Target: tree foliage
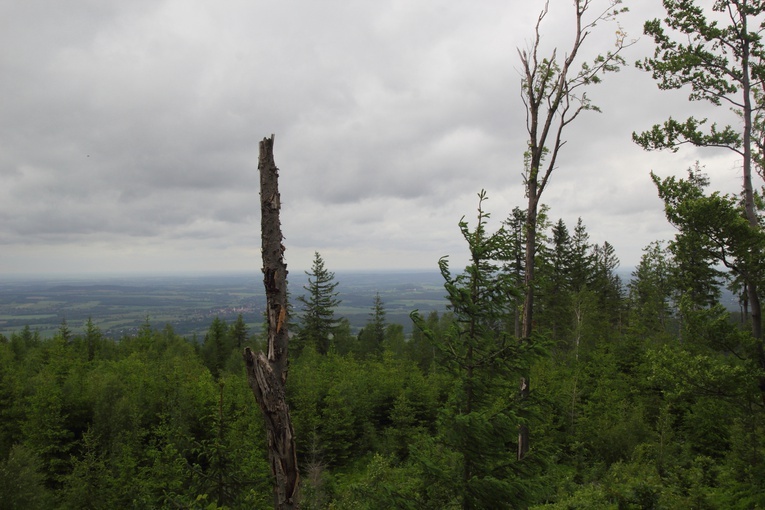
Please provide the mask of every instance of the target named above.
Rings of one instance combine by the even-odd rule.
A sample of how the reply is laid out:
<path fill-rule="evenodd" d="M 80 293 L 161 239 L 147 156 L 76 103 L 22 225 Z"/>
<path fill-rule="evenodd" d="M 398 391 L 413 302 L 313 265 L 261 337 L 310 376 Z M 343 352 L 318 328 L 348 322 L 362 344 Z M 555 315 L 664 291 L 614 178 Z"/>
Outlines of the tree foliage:
<path fill-rule="evenodd" d="M 382 350 L 371 355 L 335 348 L 324 354 L 308 348 L 291 365 L 287 395 L 294 424 L 302 483 L 302 508 L 649 508 L 756 508 L 765 504 L 765 448 L 756 341 L 718 301 L 702 306 L 693 300 L 681 254 L 659 243 L 649 246 L 629 285 L 629 297 L 615 293 L 616 252 L 589 234 L 582 219 L 571 232 L 563 221 L 545 222 L 544 247 L 538 254 L 537 334 L 534 345 L 516 342 L 515 315 L 519 292 L 517 275 L 503 258 L 508 251 L 508 225 L 492 233 L 483 195 L 477 223 L 460 222 L 460 231 L 472 257 L 466 269 L 454 275 L 445 258 L 439 263 L 451 309 L 416 318 L 418 326 L 409 336 L 386 323 Z M 31 508 L 271 508 L 271 473 L 262 443 L 263 424 L 236 359 L 235 328 L 212 319 L 204 346 L 147 323 L 136 334 L 115 340 L 100 334 L 94 320 L 79 333 L 45 339 L 26 327 L 0 343 L 0 506 L 23 500 Z M 534 444 L 523 462 L 516 459 L 518 423 L 533 423 Z M 536 384 L 529 398 L 520 400 L 515 382 L 521 367 L 529 367 Z M 383 326 L 382 300 L 372 296 L 368 325 Z M 358 332 L 341 316 L 351 346 L 358 345 Z M 221 356 L 210 356 L 218 332 L 226 339 Z M 689 185 L 688 194 L 703 202 L 708 195 Z M 539 344 L 549 345 L 549 356 L 539 356 Z M 733 196 L 727 203 L 741 217 Z"/>
<path fill-rule="evenodd" d="M 436 444 L 446 450 L 434 458 L 425 454 L 424 463 L 435 480 L 452 488 L 452 493 L 463 509 L 496 508 L 521 508 L 529 498 L 530 486 L 519 481 L 518 473 L 532 461 L 512 463 L 507 460 L 517 449 L 517 426 L 527 414 L 523 410 L 530 403 L 518 404 L 512 375 L 529 362 L 530 344 L 520 344 L 512 329 L 514 301 L 522 292 L 516 287 L 513 275 L 500 271 L 499 257 L 504 239 L 502 235 L 488 233 L 486 225 L 489 215 L 483 208 L 486 194 L 482 191 L 479 195 L 478 219 L 473 231 L 464 219 L 458 224 L 468 247 L 471 261 L 464 273 L 452 277 L 447 258 L 442 258 L 439 265 L 454 321 L 451 327 L 440 338 L 425 328 L 425 321 L 415 313 L 413 319 L 440 352 L 446 368 L 454 378 L 455 388 L 450 398 L 450 403 L 441 413 Z M 444 462 L 444 454 L 459 464 L 457 471 L 434 466 Z"/>
<path fill-rule="evenodd" d="M 334 331 L 339 322 L 334 315 L 335 308 L 342 302 L 337 298 L 336 288 L 339 283 L 334 281 L 335 275 L 326 269 L 324 261 L 320 254 L 316 251 L 310 272 L 306 272 L 308 283 L 303 289 L 308 293 L 297 297 L 298 301 L 304 306 L 300 315 L 298 332 L 299 338 L 295 346 L 297 353 L 306 347 L 310 346 L 322 354 L 326 354 L 329 350 Z"/>

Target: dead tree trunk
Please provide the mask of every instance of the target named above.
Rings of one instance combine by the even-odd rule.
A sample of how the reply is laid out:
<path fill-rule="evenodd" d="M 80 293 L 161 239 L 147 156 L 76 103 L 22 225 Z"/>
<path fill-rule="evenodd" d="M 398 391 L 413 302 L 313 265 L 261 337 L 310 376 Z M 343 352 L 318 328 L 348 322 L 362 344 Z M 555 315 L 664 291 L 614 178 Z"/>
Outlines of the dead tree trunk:
<path fill-rule="evenodd" d="M 274 136 L 260 141 L 259 161 L 261 212 L 261 234 L 264 282 L 267 304 L 268 339 L 267 354 L 261 352 L 256 355 L 248 346 L 243 353 L 249 384 L 264 416 L 267 435 L 269 460 L 274 480 L 274 507 L 278 510 L 298 509 L 299 505 L 297 497 L 299 477 L 294 433 L 286 400 L 285 386 L 287 375 L 287 349 L 288 345 L 287 314 L 287 269 L 283 258 L 284 248 L 279 216 L 280 206 L 280 197 L 278 189 L 278 169 L 275 164 L 273 154 Z"/>

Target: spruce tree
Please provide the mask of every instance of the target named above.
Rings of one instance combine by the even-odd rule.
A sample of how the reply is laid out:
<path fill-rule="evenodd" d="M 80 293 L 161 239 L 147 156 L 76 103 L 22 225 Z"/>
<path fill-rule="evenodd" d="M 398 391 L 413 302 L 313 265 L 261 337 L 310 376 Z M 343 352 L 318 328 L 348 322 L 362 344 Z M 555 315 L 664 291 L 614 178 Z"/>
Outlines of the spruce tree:
<path fill-rule="evenodd" d="M 518 342 L 511 330 L 515 299 L 522 294 L 515 284 L 513 275 L 500 271 L 499 258 L 504 242 L 504 236 L 486 232 L 486 221 L 490 215 L 481 208 L 487 196 L 483 190 L 479 195 L 478 223 L 472 232 L 464 219 L 458 224 L 470 250 L 470 263 L 463 274 L 452 276 L 446 256 L 438 261 L 451 309 L 455 319 L 450 328 L 437 336 L 428 328 L 425 320 L 415 312 L 411 317 L 440 353 L 445 367 L 454 377 L 454 388 L 439 420 L 439 432 L 437 440 L 446 452 L 446 459 L 457 459 L 459 469 L 432 469 L 432 464 L 451 460 L 426 458 L 421 459 L 438 483 L 450 489 L 462 509 L 522 508 L 530 490 L 529 481 L 519 482 L 519 471 L 531 467 L 526 461 L 512 461 L 517 445 L 517 428 L 530 404 L 526 398 L 521 405 L 514 397 L 517 393 L 515 379 L 521 367 L 528 365 L 531 344 Z"/>
<path fill-rule="evenodd" d="M 571 289 L 576 292 L 585 289 L 590 281 L 593 271 L 593 259 L 591 251 L 592 247 L 586 227 L 580 217 L 577 222 L 571 241 L 570 253 L 571 257 L 570 265 L 571 283 Z"/>
<path fill-rule="evenodd" d="M 246 323 L 243 318 L 243 314 L 238 314 L 236 322 L 231 326 L 230 331 L 230 335 L 233 341 L 234 346 L 237 350 L 241 350 L 243 346 L 247 339 L 249 329 Z"/>
<path fill-rule="evenodd" d="M 92 317 L 88 317 L 85 326 L 84 338 L 83 339 L 87 348 L 87 357 L 88 361 L 92 361 L 94 358 L 98 349 L 103 341 L 103 335 L 99 328 L 92 322 Z"/>
<path fill-rule="evenodd" d="M 620 277 L 615 273 L 620 264 L 619 260 L 612 245 L 606 241 L 601 245 L 594 245 L 593 250 L 594 273 L 591 287 L 597 296 L 599 308 L 605 319 L 613 325 L 617 327 L 621 324 L 623 307 L 623 286 Z"/>
<path fill-rule="evenodd" d="M 505 272 L 512 275 L 515 286 L 519 288 L 523 286 L 525 279 L 526 219 L 526 211 L 516 206 L 507 219 L 503 222 L 503 226 L 498 234 L 503 236 L 502 250 L 500 256 L 504 262 L 503 267 Z M 514 314 L 513 321 L 514 333 L 517 337 L 521 337 L 521 319 L 523 307 L 523 296 L 517 296 L 514 301 Z"/>
<path fill-rule="evenodd" d="M 386 312 L 378 291 L 375 297 L 369 320 L 359 334 L 359 347 L 361 355 L 370 356 L 374 356 L 382 354 L 383 350 L 383 343 L 386 337 L 386 332 L 387 324 L 385 318 Z"/>
<path fill-rule="evenodd" d="M 308 284 L 303 287 L 308 293 L 297 298 L 303 305 L 303 310 L 299 320 L 298 330 L 299 334 L 298 344 L 295 349 L 299 351 L 311 344 L 320 354 L 326 354 L 329 349 L 334 330 L 339 322 L 334 315 L 334 310 L 342 302 L 337 298 L 338 294 L 335 290 L 338 284 L 334 280 L 335 274 L 326 269 L 324 260 L 319 253 L 315 252 L 311 271 L 305 273 L 308 277 Z"/>
<path fill-rule="evenodd" d="M 552 339 L 557 343 L 563 343 L 568 338 L 571 327 L 571 274 L 572 254 L 571 237 L 565 224 L 561 218 L 552 228 L 549 243 L 543 250 L 546 256 L 539 259 L 538 286 L 539 298 L 537 302 L 537 314 L 539 324 L 550 331 Z"/>
<path fill-rule="evenodd" d="M 656 241 L 644 248 L 639 264 L 632 273 L 632 278 L 629 284 L 630 326 L 637 333 L 643 336 L 647 336 L 665 332 L 672 314 L 672 300 L 671 277 L 672 263 L 665 247 L 660 242 Z"/>
<path fill-rule="evenodd" d="M 205 336 L 202 348 L 202 357 L 207 367 L 216 379 L 219 377 L 231 352 L 232 347 L 229 335 L 229 328 L 225 321 L 216 316 L 213 320 Z"/>

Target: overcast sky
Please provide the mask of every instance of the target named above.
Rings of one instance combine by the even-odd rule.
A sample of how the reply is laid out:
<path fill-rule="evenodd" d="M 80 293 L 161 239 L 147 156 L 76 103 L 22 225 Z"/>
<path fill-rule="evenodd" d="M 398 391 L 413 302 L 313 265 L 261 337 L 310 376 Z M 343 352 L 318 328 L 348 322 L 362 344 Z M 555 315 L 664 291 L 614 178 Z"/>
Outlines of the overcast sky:
<path fill-rule="evenodd" d="M 542 0 L 67 0 L 0 1 L 0 274 L 109 272 L 258 271 L 261 265 L 257 159 L 259 140 L 276 133 L 275 156 L 279 168 L 287 264 L 293 272 L 309 268 L 315 250 L 321 253 L 329 270 L 435 268 L 440 256 L 451 255 L 455 266 L 464 265 L 465 244 L 456 225 L 463 215 L 473 222 L 479 190 L 487 190 L 494 227 L 524 200 L 521 174 L 526 137 L 517 48 L 529 45 Z M 572 125 L 555 174 L 542 199 L 554 221 L 561 217 L 572 230 L 580 216 L 595 243 L 611 242 L 624 267 L 634 266 L 648 242 L 673 236 L 648 173 L 680 175 L 699 158 L 717 187 L 735 189 L 741 174 L 737 158 L 724 151 L 645 153 L 630 141 L 631 131 L 647 129 L 671 115 L 703 115 L 710 109 L 685 101 L 687 93 L 660 92 L 649 75 L 630 66 L 587 93 L 604 113 L 585 113 Z M 644 20 L 662 16 L 661 0 L 624 0 L 631 11 L 620 18 L 629 38 L 642 38 L 623 54 L 630 63 L 652 53 L 652 41 L 641 34 Z M 550 13 L 542 27 L 544 47 L 566 49 L 572 38 L 573 2 L 550 0 Z M 600 23 L 585 46 L 590 56 L 613 48 L 617 26 Z M 604 8 L 605 0 L 594 0 L 594 8 Z"/>

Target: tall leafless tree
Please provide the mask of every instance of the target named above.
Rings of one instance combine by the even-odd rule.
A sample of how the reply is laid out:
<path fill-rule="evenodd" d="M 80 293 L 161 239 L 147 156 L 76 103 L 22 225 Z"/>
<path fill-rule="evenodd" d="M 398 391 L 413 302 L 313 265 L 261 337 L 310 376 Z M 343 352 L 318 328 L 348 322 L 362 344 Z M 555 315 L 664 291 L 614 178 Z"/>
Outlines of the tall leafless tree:
<path fill-rule="evenodd" d="M 540 56 L 541 25 L 548 13 L 549 1 L 545 6 L 536 23 L 533 41 L 528 49 L 518 50 L 522 66 L 521 90 L 526 110 L 526 124 L 528 135 L 528 144 L 525 160 L 524 184 L 527 200 L 525 262 L 525 295 L 522 318 L 521 339 L 528 342 L 533 332 L 533 315 L 538 212 L 542 195 L 556 166 L 560 150 L 566 142 L 563 138 L 564 129 L 585 110 L 600 111 L 586 96 L 586 88 L 590 85 L 599 83 L 604 73 L 618 71 L 625 62 L 620 54 L 627 45 L 625 33 L 618 27 L 616 31 L 616 45 L 613 51 L 599 55 L 591 62 L 583 62 L 579 56 L 580 50 L 597 23 L 612 20 L 627 9 L 620 7 L 621 0 L 609 0 L 607 7 L 594 16 L 587 16 L 594 0 L 575 0 L 575 24 L 574 39 L 561 61 L 555 48 L 548 57 Z M 518 458 L 522 459 L 529 450 L 529 431 L 527 425 L 522 425 L 519 433 Z M 529 380 L 527 374 L 519 381 L 522 399 L 529 395 Z"/>

